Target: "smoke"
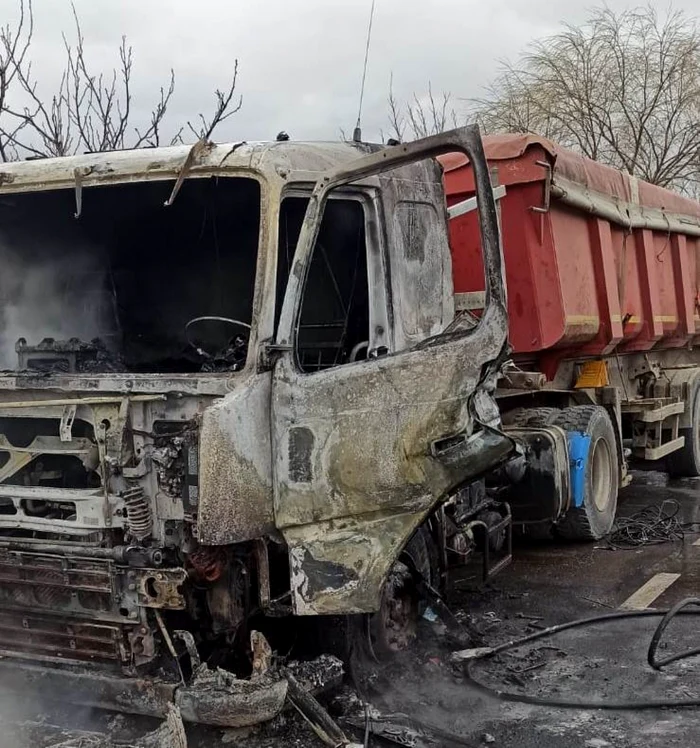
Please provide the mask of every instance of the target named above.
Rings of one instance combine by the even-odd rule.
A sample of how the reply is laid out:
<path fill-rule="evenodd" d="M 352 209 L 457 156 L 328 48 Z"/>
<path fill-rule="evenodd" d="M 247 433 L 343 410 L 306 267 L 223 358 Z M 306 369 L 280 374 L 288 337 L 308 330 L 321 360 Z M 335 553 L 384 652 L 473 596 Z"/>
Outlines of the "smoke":
<path fill-rule="evenodd" d="M 28 691 L 13 692 L 13 683 L 0 683 L 0 748 L 187 748 L 187 738 L 178 707 L 170 707 L 164 720 L 134 715 L 115 714 L 94 708 L 44 700 Z"/>
<path fill-rule="evenodd" d="M 116 331 L 114 299 L 110 290 L 106 258 L 100 248 L 84 244 L 69 244 L 55 239 L 39 240 L 29 234 L 20 242 L 0 236 L 0 369 L 8 370 L 17 368 L 16 341 L 23 337 L 31 346 L 48 337 L 63 341 L 74 336 L 86 342 L 99 336 L 109 345 Z"/>
<path fill-rule="evenodd" d="M 51 748 L 62 740 L 67 733 L 67 729 L 63 727 L 59 718 L 61 711 L 65 712 L 65 705 L 60 706 L 43 700 L 29 690 L 15 690 L 16 686 L 11 679 L 6 680 L 4 675 L 0 686 L 0 743 L 1 748 Z M 70 729 L 83 735 L 92 727 L 94 710 L 84 707 L 70 707 Z M 73 745 L 83 748 L 93 748 L 93 744 L 86 742 L 81 743 L 76 741 Z"/>
<path fill-rule="evenodd" d="M 105 729 L 106 719 L 101 719 L 97 711 L 91 708 L 45 701 L 28 690 L 13 691 L 14 685 L 9 682 L 0 684 L 0 746 L 6 748 L 115 748 Z"/>

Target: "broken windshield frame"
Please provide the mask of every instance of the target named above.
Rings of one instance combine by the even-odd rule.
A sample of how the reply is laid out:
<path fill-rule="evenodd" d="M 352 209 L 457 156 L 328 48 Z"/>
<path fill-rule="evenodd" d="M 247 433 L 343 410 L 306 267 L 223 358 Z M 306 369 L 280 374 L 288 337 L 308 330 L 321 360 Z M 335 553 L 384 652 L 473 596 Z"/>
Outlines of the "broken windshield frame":
<path fill-rule="evenodd" d="M 17 269 L 17 273 L 3 273 L 3 368 L 14 375 L 18 368 L 54 374 L 168 375 L 203 377 L 229 376 L 247 369 L 254 363 L 255 322 L 260 301 L 260 250 L 267 236 L 265 205 L 268 199 L 265 177 L 252 171 L 216 175 L 196 175 L 186 179 L 174 208 L 163 206 L 174 184 L 172 179 L 142 179 L 81 186 L 83 209 L 76 220 L 73 191 L 63 188 L 16 192 L 2 196 L 5 216 L 1 219 L 3 266 Z M 189 349 L 185 327 L 199 316 L 238 319 L 250 325 L 245 360 L 237 350 L 237 365 L 228 367 L 225 356 L 207 371 L 194 347 Z M 159 340 L 159 329 L 175 358 L 168 362 L 168 351 L 148 358 L 154 347 L 144 336 Z M 239 189 L 247 196 L 238 211 L 227 209 Z M 237 249 L 245 244 L 246 272 L 238 273 Z M 215 304 L 212 282 L 221 286 L 221 304 Z M 133 355 L 141 339 L 147 355 Z M 120 357 L 127 347 L 133 356 L 123 364 Z M 41 222 L 30 220 L 40 206 Z M 208 252 L 222 244 L 224 251 Z M 110 352 L 117 343 L 117 356 Z M 219 282 L 225 273 L 229 281 Z"/>

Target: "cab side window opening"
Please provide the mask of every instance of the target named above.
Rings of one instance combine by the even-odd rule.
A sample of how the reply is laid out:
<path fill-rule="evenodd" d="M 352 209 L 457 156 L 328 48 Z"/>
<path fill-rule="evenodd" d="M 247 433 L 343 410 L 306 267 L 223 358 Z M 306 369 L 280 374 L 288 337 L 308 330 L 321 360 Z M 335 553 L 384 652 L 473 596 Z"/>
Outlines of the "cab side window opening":
<path fill-rule="evenodd" d="M 369 296 L 364 208 L 359 201 L 350 199 L 334 199 L 327 202 L 309 268 L 303 296 L 296 343 L 296 353 L 299 366 L 305 372 L 315 371 L 366 358 L 369 335 Z M 278 250 L 276 317 L 278 321 L 286 284 L 308 202 L 308 198 L 288 197 L 281 204 Z"/>

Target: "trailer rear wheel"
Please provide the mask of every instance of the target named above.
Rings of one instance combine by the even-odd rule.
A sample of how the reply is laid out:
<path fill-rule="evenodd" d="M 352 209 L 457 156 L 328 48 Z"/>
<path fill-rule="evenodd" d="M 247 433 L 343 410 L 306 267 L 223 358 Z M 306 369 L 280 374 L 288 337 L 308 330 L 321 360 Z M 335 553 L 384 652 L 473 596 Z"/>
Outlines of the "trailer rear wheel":
<path fill-rule="evenodd" d="M 695 385 L 692 398 L 691 427 L 679 430 L 679 435 L 685 436 L 685 443 L 682 448 L 668 455 L 666 462 L 666 467 L 670 475 L 674 477 L 695 477 L 700 476 L 700 403 L 699 388 Z"/>
<path fill-rule="evenodd" d="M 605 409 L 597 406 L 578 406 L 565 409 L 553 420 L 553 424 L 559 426 L 568 432 L 581 432 L 591 437 L 585 468 L 583 499 L 581 506 L 571 506 L 564 517 L 556 526 L 557 534 L 565 538 L 575 540 L 597 540 L 609 533 L 613 525 L 616 513 L 619 482 L 619 470 L 615 434 L 612 423 Z"/>

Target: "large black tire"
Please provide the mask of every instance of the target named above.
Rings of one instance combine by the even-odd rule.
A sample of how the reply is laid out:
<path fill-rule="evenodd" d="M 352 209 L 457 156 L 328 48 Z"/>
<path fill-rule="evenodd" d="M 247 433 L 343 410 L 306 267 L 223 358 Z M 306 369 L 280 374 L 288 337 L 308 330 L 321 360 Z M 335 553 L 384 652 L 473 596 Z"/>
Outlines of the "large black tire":
<path fill-rule="evenodd" d="M 614 428 L 606 410 L 602 407 L 585 405 L 567 408 L 551 421 L 566 431 L 580 431 L 592 437 L 586 467 L 583 502 L 580 507 L 571 506 L 561 521 L 555 525 L 556 533 L 563 538 L 573 540 L 597 540 L 608 534 L 612 528 L 615 518 L 619 485 L 619 473 L 618 454 Z"/>
<path fill-rule="evenodd" d="M 679 430 L 679 435 L 685 437 L 684 447 L 672 453 L 666 458 L 666 468 L 671 477 L 700 477 L 700 401 L 699 388 L 695 385 L 691 399 L 691 427 Z"/>
<path fill-rule="evenodd" d="M 522 407 L 506 412 L 502 417 L 502 421 L 504 425 L 522 428 L 530 427 L 535 428 L 540 428 L 550 424 L 555 417 L 562 411 L 558 408 L 546 406 L 531 408 Z"/>

